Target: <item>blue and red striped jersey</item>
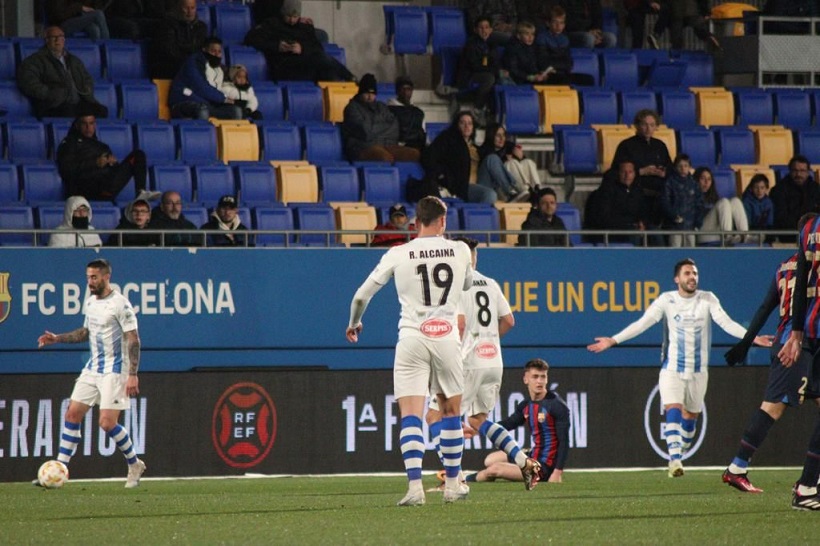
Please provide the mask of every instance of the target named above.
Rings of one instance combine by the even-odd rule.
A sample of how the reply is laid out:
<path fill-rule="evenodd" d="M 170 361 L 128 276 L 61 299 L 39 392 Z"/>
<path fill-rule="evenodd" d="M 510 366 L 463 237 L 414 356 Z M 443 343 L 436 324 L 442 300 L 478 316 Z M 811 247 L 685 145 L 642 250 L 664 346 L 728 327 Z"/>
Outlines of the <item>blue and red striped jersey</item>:
<path fill-rule="evenodd" d="M 548 392 L 545 398 L 539 401 L 526 400 L 518 404 L 513 414 L 498 424 L 509 430 L 514 429 L 526 423 L 530 431 L 531 437 L 531 450 L 529 455 L 544 465 L 563 470 L 569 447 L 569 409 L 563 399 L 554 392 Z"/>

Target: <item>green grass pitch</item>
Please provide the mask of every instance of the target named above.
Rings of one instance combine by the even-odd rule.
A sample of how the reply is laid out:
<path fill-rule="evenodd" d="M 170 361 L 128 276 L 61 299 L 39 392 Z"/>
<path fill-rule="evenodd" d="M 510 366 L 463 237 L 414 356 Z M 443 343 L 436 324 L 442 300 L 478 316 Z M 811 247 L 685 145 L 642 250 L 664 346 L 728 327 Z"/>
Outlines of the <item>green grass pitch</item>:
<path fill-rule="evenodd" d="M 521 483 L 473 483 L 469 500 L 444 506 L 440 493 L 428 493 L 426 506 L 401 508 L 394 505 L 405 494 L 405 478 L 377 476 L 301 477 L 249 479 L 145 480 L 138 489 L 124 490 L 122 481 L 70 482 L 60 490 L 44 490 L 25 483 L 0 483 L 0 495 L 4 506 L 0 514 L 0 544 L 291 544 L 295 545 L 376 544 L 633 544 L 819 544 L 820 513 L 797 512 L 790 508 L 790 488 L 799 474 L 799 469 L 753 470 L 753 482 L 766 491 L 762 495 L 743 494 L 721 483 L 721 470 L 688 470 L 684 477 L 670 480 L 662 470 L 623 472 L 566 472 L 562 484 L 540 484 L 533 492 L 526 492 Z M 434 476 L 424 476 L 427 488 L 435 484 Z"/>

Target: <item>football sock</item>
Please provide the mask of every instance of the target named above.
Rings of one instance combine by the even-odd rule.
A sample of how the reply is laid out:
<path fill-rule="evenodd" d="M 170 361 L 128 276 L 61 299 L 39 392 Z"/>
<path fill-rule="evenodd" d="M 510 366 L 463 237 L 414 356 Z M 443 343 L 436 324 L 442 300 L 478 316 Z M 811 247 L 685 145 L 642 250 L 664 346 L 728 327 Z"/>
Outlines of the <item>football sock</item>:
<path fill-rule="evenodd" d="M 741 474 L 746 472 L 750 461 L 755 452 L 762 444 L 775 421 L 768 413 L 759 408 L 752 417 L 741 439 L 737 453 L 729 468 L 730 472 L 737 474 Z"/>
<path fill-rule="evenodd" d="M 465 475 L 465 481 L 468 482 L 476 482 L 478 473 L 471 473 Z"/>
<path fill-rule="evenodd" d="M 420 418 L 413 415 L 402 417 L 401 423 L 400 442 L 400 446 L 408 479 L 411 483 L 416 480 L 420 481 L 422 477 L 422 461 L 425 448 L 422 432 L 422 422 Z"/>
<path fill-rule="evenodd" d="M 524 467 L 527 458 L 508 431 L 501 426 L 489 420 L 485 420 L 482 424 L 479 429 L 480 434 L 490 439 L 493 444 L 496 448 L 504 451 L 508 456 L 509 460 L 514 461 L 520 468 Z"/>
<path fill-rule="evenodd" d="M 799 483 L 808 487 L 816 487 L 818 483 L 818 477 L 820 474 L 820 414 L 818 414 L 813 432 L 810 439 L 802 474 Z"/>
<path fill-rule="evenodd" d="M 81 438 L 80 423 L 73 423 L 66 421 L 61 436 L 57 460 L 65 464 L 69 463 L 72 457 L 75 452 Z"/>
<path fill-rule="evenodd" d="M 440 440 L 441 430 L 441 421 L 437 421 L 428 425 L 429 433 L 437 455 L 443 466 L 443 460 L 441 450 Z"/>
<path fill-rule="evenodd" d="M 464 442 L 461 418 L 458 416 L 442 417 L 441 426 L 441 450 L 445 472 L 445 482 L 446 486 L 451 488 L 458 487 L 458 478 L 461 468 L 461 464 Z"/>
<path fill-rule="evenodd" d="M 697 419 L 690 419 L 682 418 L 681 426 L 682 448 L 682 452 L 687 452 L 690 448 L 693 442 L 696 432 Z"/>
<path fill-rule="evenodd" d="M 666 411 L 666 423 L 665 436 L 668 452 L 671 460 L 680 460 L 682 457 L 682 439 L 681 435 L 682 419 L 682 413 L 680 408 L 671 408 Z"/>
<path fill-rule="evenodd" d="M 129 465 L 137 462 L 137 455 L 134 449 L 129 433 L 125 428 L 118 424 L 107 433 L 110 438 L 114 440 L 117 446 L 126 459 Z"/>

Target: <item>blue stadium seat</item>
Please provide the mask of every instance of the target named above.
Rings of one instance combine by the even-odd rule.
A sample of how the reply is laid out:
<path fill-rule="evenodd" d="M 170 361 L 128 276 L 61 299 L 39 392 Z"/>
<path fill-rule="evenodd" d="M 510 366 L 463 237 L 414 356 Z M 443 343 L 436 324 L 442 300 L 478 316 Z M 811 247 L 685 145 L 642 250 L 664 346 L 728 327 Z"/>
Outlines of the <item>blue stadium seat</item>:
<path fill-rule="evenodd" d="M 207 35 L 209 36 L 214 34 L 213 30 L 213 23 L 211 13 L 211 4 L 206 3 L 202 2 L 198 2 L 196 10 L 197 14 L 197 18 L 203 22 L 206 26 L 207 30 Z"/>
<path fill-rule="evenodd" d="M 266 81 L 260 82 L 253 82 L 254 91 L 257 97 L 259 104 L 258 111 L 262 114 L 264 121 L 277 121 L 284 120 L 285 116 L 285 110 L 283 97 L 281 87 L 272 82 Z"/>
<path fill-rule="evenodd" d="M 610 89 L 621 90 L 631 90 L 637 88 L 639 84 L 638 65 L 636 56 L 632 53 L 614 53 L 604 50 L 601 55 L 601 59 L 603 70 L 604 82 L 604 86 Z"/>
<path fill-rule="evenodd" d="M 773 93 L 777 118 L 777 123 L 791 129 L 810 127 L 812 122 L 811 109 L 811 99 L 810 94 L 802 91 L 786 90 L 778 90 Z"/>
<path fill-rule="evenodd" d="M 619 120 L 619 115 L 617 98 L 617 94 L 614 90 L 596 89 L 582 89 L 581 94 L 582 117 L 584 125 L 601 124 L 617 124 Z"/>
<path fill-rule="evenodd" d="M 16 229 L 29 230 L 34 229 L 34 225 L 33 212 L 31 207 L 19 205 L 0 205 L 0 229 Z M 33 246 L 34 240 L 33 235 L 29 234 L 20 233 L 18 234 L 0 234 L 0 246 Z"/>
<path fill-rule="evenodd" d="M 175 191 L 179 193 L 182 199 L 183 203 L 188 204 L 194 202 L 194 186 L 190 166 L 182 164 L 167 164 L 163 165 L 152 165 L 149 170 L 151 186 L 154 190 L 162 192 L 169 191 Z"/>
<path fill-rule="evenodd" d="M 305 158 L 312 163 L 332 161 L 343 161 L 345 158 L 342 143 L 341 132 L 339 127 L 330 123 L 324 123 L 320 124 L 305 124 L 304 129 Z"/>
<path fill-rule="evenodd" d="M 403 200 L 406 198 L 406 187 L 409 178 L 414 178 L 421 181 L 425 175 L 424 167 L 419 163 L 415 162 L 402 162 L 398 161 L 393 165 L 399 169 L 400 185 L 400 192 Z"/>
<path fill-rule="evenodd" d="M 422 9 L 414 7 L 397 8 L 393 12 L 393 51 L 397 54 L 426 54 L 429 37 L 429 31 L 426 12 Z"/>
<path fill-rule="evenodd" d="M 20 186 L 16 166 L 10 163 L 0 163 L 0 204 L 4 205 L 13 204 L 20 204 Z"/>
<path fill-rule="evenodd" d="M 712 170 L 713 180 L 713 184 L 720 198 L 726 198 L 737 197 L 736 175 L 732 169 L 727 167 L 717 167 Z"/>
<path fill-rule="evenodd" d="M 555 125 L 554 129 L 555 141 L 555 152 L 559 162 L 563 165 L 564 174 L 590 174 L 598 171 L 598 143 L 596 131 L 590 127 L 569 125 Z"/>
<path fill-rule="evenodd" d="M 141 150 L 146 154 L 146 160 L 149 165 L 155 164 L 172 162 L 177 160 L 177 143 L 173 125 L 163 122 L 143 122 L 134 124 L 135 140 L 135 146 Z"/>
<path fill-rule="evenodd" d="M 737 115 L 737 125 L 772 125 L 774 122 L 774 106 L 772 94 L 763 89 L 754 88 L 752 89 L 734 89 L 735 102 Z"/>
<path fill-rule="evenodd" d="M 20 176 L 22 183 L 24 200 L 31 205 L 38 203 L 47 202 L 63 201 L 66 196 L 64 190 L 62 181 L 55 163 L 40 163 L 38 164 L 24 164 L 20 166 Z"/>
<path fill-rule="evenodd" d="M 7 156 L 10 161 L 17 162 L 45 160 L 48 156 L 48 150 L 45 125 L 41 122 L 37 121 L 9 120 L 4 127 L 5 131 L 4 135 L 7 147 Z"/>
<path fill-rule="evenodd" d="M 66 49 L 81 60 L 92 77 L 96 81 L 104 77 L 102 58 L 99 45 L 91 40 L 80 40 L 72 39 L 70 43 L 66 43 Z"/>
<path fill-rule="evenodd" d="M 713 132 L 704 128 L 685 128 L 677 130 L 678 142 L 678 153 L 683 153 L 689 155 L 691 160 L 691 164 L 696 166 L 703 165 L 709 166 L 717 164 L 717 153 L 715 140 Z"/>
<path fill-rule="evenodd" d="M 255 221 L 254 225 L 255 229 L 262 230 L 289 231 L 294 231 L 293 211 L 289 208 L 285 206 L 274 206 L 272 207 L 256 207 L 253 212 Z M 260 234 L 256 236 L 256 246 L 278 246 L 293 245 L 296 239 L 295 234 L 288 235 L 282 234 Z"/>
<path fill-rule="evenodd" d="M 403 200 L 401 193 L 398 169 L 396 167 L 388 166 L 386 167 L 363 167 L 361 171 L 362 185 L 364 193 L 364 200 L 372 205 L 387 204 L 392 204 Z"/>
<path fill-rule="evenodd" d="M 714 85 L 714 62 L 712 56 L 704 51 L 693 51 L 684 50 L 672 54 L 688 64 L 686 70 L 681 86 L 685 88 L 692 87 L 710 87 Z"/>
<path fill-rule="evenodd" d="M 620 106 L 622 118 L 624 124 L 632 124 L 636 113 L 643 109 L 650 109 L 654 111 L 658 111 L 655 93 L 649 90 L 634 90 L 630 91 L 622 91 L 620 94 Z"/>
<path fill-rule="evenodd" d="M 270 79 L 267 63 L 264 54 L 254 48 L 241 45 L 235 44 L 226 46 L 224 55 L 227 67 L 239 64 L 243 65 L 247 68 L 249 81 L 254 85 L 254 92 L 256 92 L 257 82 L 262 82 Z"/>
<path fill-rule="evenodd" d="M 228 165 L 218 164 L 211 165 L 194 165 L 193 170 L 197 192 L 197 201 L 208 205 L 217 203 L 220 197 L 224 195 L 237 195 L 236 186 L 233 171 Z"/>
<path fill-rule="evenodd" d="M 36 207 L 35 220 L 35 224 L 38 229 L 48 230 L 57 228 L 63 222 L 64 212 L 64 204 L 60 203 L 42 204 Z M 47 232 L 37 236 L 38 246 L 47 246 L 50 236 Z"/>
<path fill-rule="evenodd" d="M 213 18 L 214 34 L 220 38 L 225 45 L 240 44 L 243 42 L 245 36 L 252 26 L 250 6 L 234 2 L 220 2 L 212 6 L 212 14 Z"/>
<path fill-rule="evenodd" d="M 651 69 L 656 63 L 667 62 L 670 60 L 668 51 L 663 49 L 656 50 L 654 49 L 634 49 L 629 51 L 635 54 L 639 70 L 639 82 L 645 84 Z"/>
<path fill-rule="evenodd" d="M 199 228 L 209 222 L 209 212 L 207 207 L 198 205 L 190 206 L 186 204 L 184 211 L 185 218 L 187 219 Z"/>
<path fill-rule="evenodd" d="M 285 88 L 285 98 L 288 120 L 294 123 L 301 123 L 314 121 L 318 122 L 323 120 L 323 102 L 322 91 L 319 87 L 312 85 L 296 85 L 288 84 Z"/>
<path fill-rule="evenodd" d="M 97 231 L 115 230 L 121 220 L 121 209 L 113 205 L 97 205 L 92 207 L 92 219 L 91 223 Z M 110 234 L 104 233 L 100 234 L 101 239 L 105 240 Z"/>
<path fill-rule="evenodd" d="M 427 136 L 427 140 L 428 144 L 433 142 L 438 135 L 449 127 L 451 123 L 445 122 L 425 122 L 425 129 Z"/>
<path fill-rule="evenodd" d="M 498 211 L 495 207 L 460 207 L 461 228 L 466 231 L 475 231 L 468 236 L 481 242 L 499 242 L 500 238 L 498 234 L 488 235 L 487 231 L 498 231 L 500 228 L 500 223 Z"/>
<path fill-rule="evenodd" d="M 130 123 L 124 123 L 114 120 L 98 120 L 97 127 L 97 136 L 99 140 L 105 143 L 111 148 L 114 155 L 118 160 L 122 160 L 134 150 L 134 145 L 132 127 Z"/>
<path fill-rule="evenodd" d="M 687 68 L 687 63 L 684 61 L 664 60 L 666 61 L 656 61 L 649 67 L 646 80 L 647 86 L 657 90 L 666 88 L 673 89 L 679 89 L 685 75 Z M 639 50 L 643 52 L 649 50 Z"/>
<path fill-rule="evenodd" d="M 3 103 L 0 107 L 0 110 L 5 110 L 7 119 L 29 118 L 34 116 L 32 106 L 28 98 L 21 93 L 17 85 L 16 81 L 0 81 L 0 94 L 3 98 Z"/>
<path fill-rule="evenodd" d="M 572 72 L 576 74 L 586 74 L 593 78 L 595 87 L 599 86 L 601 81 L 600 58 L 598 54 L 594 51 L 582 48 L 571 48 L 571 55 L 573 62 L 573 67 Z"/>
<path fill-rule="evenodd" d="M 307 206 L 303 205 L 294 206 L 295 224 L 296 229 L 304 231 L 335 231 L 336 227 L 334 211 L 330 206 L 322 204 L 312 204 Z M 335 246 L 337 236 L 318 233 L 309 234 L 301 232 L 298 236 L 298 242 L 310 246 Z"/>
<path fill-rule="evenodd" d="M 820 129 L 805 129 L 796 132 L 797 138 L 797 152 L 807 158 L 812 165 L 820 164 Z"/>
<path fill-rule="evenodd" d="M 429 25 L 431 36 L 432 50 L 434 54 L 439 54 L 443 48 L 453 47 L 461 49 L 467 41 L 467 26 L 464 11 L 450 7 L 429 6 L 428 10 L 429 20 Z"/>
<path fill-rule="evenodd" d="M 301 160 L 303 156 L 301 133 L 298 126 L 289 122 L 281 121 L 271 123 L 267 122 L 258 124 L 259 126 L 260 141 L 262 148 L 262 159 L 266 161 L 275 160 Z"/>
<path fill-rule="evenodd" d="M 361 188 L 359 176 L 357 169 L 351 165 L 346 166 L 325 166 L 319 168 L 320 181 L 322 192 L 322 201 L 327 202 L 334 202 L 338 201 L 349 202 L 359 202 L 361 199 Z"/>
<path fill-rule="evenodd" d="M 235 175 L 240 193 L 241 202 L 249 206 L 267 206 L 277 201 L 277 194 L 276 173 L 272 165 L 268 163 L 257 163 L 249 162 L 235 166 Z"/>
<path fill-rule="evenodd" d="M 539 122 L 540 118 L 540 110 L 538 94 L 532 87 L 521 86 L 515 89 L 507 87 L 501 92 L 501 118 L 508 133 L 515 134 L 536 134 L 540 132 Z"/>
<path fill-rule="evenodd" d="M 143 80 L 148 78 L 144 50 L 141 43 L 122 40 L 110 40 L 102 42 L 102 48 L 104 60 L 106 77 L 113 82 L 118 82 L 130 80 Z"/>
<path fill-rule="evenodd" d="M 159 119 L 159 105 L 156 85 L 153 82 L 148 81 L 144 82 L 125 82 L 118 85 L 118 94 L 122 111 L 122 118 L 132 123 L 138 121 L 155 121 Z"/>
<path fill-rule="evenodd" d="M 556 212 L 556 216 L 560 217 L 563 221 L 568 232 L 569 231 L 580 231 L 582 228 L 580 215 L 580 211 L 575 207 L 568 203 L 561 203 Z M 570 246 L 579 246 L 582 242 L 582 237 L 580 233 L 576 233 L 569 235 Z"/>
<path fill-rule="evenodd" d="M 727 166 L 734 164 L 756 164 L 754 136 L 750 130 L 744 127 L 737 126 L 735 127 L 722 127 L 715 129 L 717 140 L 717 149 L 720 159 L 720 165 Z"/>
<path fill-rule="evenodd" d="M 120 116 L 120 104 L 116 84 L 103 80 L 99 80 L 94 82 L 94 95 L 97 100 L 108 108 L 108 118 L 116 118 Z"/>
<path fill-rule="evenodd" d="M 336 60 L 341 64 L 346 66 L 346 53 L 344 48 L 336 44 L 332 43 L 328 43 L 323 45 L 324 50 L 327 55 Z"/>
<path fill-rule="evenodd" d="M 697 120 L 696 103 L 694 94 L 687 90 L 673 91 L 675 90 L 663 90 L 658 95 L 658 99 L 660 112 L 664 124 L 675 129 L 695 127 L 698 125 Z"/>
<path fill-rule="evenodd" d="M 455 87 L 457 84 L 459 61 L 460 63 L 461 48 L 451 47 L 442 47 L 438 53 L 441 64 L 441 83 L 446 86 Z"/>
<path fill-rule="evenodd" d="M 16 66 L 14 42 L 6 38 L 0 39 L 0 80 L 15 80 L 16 76 Z"/>
<path fill-rule="evenodd" d="M 123 189 L 115 196 L 114 201 L 118 206 L 123 207 L 127 206 L 134 198 L 136 194 L 135 183 L 134 178 L 131 178 Z"/>
<path fill-rule="evenodd" d="M 217 160 L 217 140 L 215 127 L 209 123 L 180 121 L 174 123 L 180 153 L 180 159 L 188 163 L 210 163 Z"/>
<path fill-rule="evenodd" d="M 44 46 L 44 41 L 40 38 L 29 37 L 25 38 L 14 38 L 17 65 L 19 65 L 23 60 L 37 51 Z"/>

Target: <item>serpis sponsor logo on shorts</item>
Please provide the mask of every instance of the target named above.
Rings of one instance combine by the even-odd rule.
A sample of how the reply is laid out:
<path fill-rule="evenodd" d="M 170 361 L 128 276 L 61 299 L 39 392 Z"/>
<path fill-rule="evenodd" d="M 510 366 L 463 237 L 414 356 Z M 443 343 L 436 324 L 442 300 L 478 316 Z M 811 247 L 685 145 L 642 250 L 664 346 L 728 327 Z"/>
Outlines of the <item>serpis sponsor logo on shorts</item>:
<path fill-rule="evenodd" d="M 452 332 L 452 325 L 444 319 L 434 318 L 427 320 L 420 325 L 420 330 L 425 336 L 435 338 L 443 337 Z"/>
<path fill-rule="evenodd" d="M 475 351 L 475 355 L 479 358 L 491 359 L 497 356 L 498 352 L 496 345 L 492 343 L 487 342 L 483 342 L 476 346 Z"/>

